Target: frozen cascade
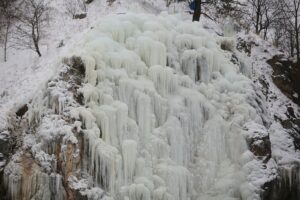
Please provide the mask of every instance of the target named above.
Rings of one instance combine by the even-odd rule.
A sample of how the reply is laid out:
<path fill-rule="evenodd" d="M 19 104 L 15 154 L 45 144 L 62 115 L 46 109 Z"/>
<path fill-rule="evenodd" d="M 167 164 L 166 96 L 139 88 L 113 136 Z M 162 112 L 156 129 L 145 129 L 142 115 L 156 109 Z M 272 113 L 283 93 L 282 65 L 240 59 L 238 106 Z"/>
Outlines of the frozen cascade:
<path fill-rule="evenodd" d="M 74 99 L 64 98 L 65 93 L 70 96 L 70 90 L 64 90 L 58 93 L 52 92 L 46 104 L 58 115 L 65 113 L 69 126 L 57 120 L 57 126 L 65 129 L 46 132 L 47 126 L 36 132 L 37 144 L 31 145 L 35 156 L 44 152 L 54 164 L 42 166 L 49 171 L 57 171 L 53 166 L 57 163 L 64 166 L 63 179 L 57 174 L 53 174 L 56 178 L 57 184 L 51 184 L 54 180 L 45 177 L 46 187 L 52 190 L 54 185 L 62 195 L 52 199 L 64 199 L 66 194 L 70 197 L 70 189 L 66 185 L 80 190 L 81 195 L 85 195 L 92 200 L 108 199 L 123 200 L 234 200 L 245 199 L 260 200 L 260 186 L 250 184 L 245 166 L 254 159 L 247 146 L 245 135 L 249 134 L 243 127 L 247 122 L 262 124 L 261 118 L 249 102 L 254 98 L 255 93 L 250 80 L 239 71 L 239 66 L 231 63 L 227 52 L 221 49 L 220 42 L 224 40 L 234 42 L 233 38 L 225 39 L 210 33 L 199 24 L 184 20 L 180 15 L 163 14 L 157 16 L 141 14 L 130 14 L 107 16 L 86 33 L 70 51 L 64 62 L 68 64 L 68 71 L 77 62 L 84 66 L 84 76 L 75 93 L 82 96 L 82 103 L 76 103 Z M 7 169 L 8 185 L 17 177 Z M 13 190 L 20 187 L 16 183 L 9 189 Z M 61 189 L 62 181 L 66 190 Z M 11 190 L 12 195 L 18 193 Z M 64 145 L 57 145 L 62 141 Z M 70 61 L 76 58 L 76 62 Z"/>
<path fill-rule="evenodd" d="M 208 34 L 204 29 L 189 22 L 182 21 L 179 16 L 160 15 L 153 21 L 154 16 L 127 14 L 122 16 L 114 16 L 105 20 L 88 33 L 72 54 L 82 58 L 86 67 L 86 85 L 79 90 L 83 95 L 86 107 L 81 115 L 86 128 L 85 136 L 89 142 L 90 162 L 89 169 L 91 176 L 105 180 L 102 186 L 114 199 L 172 199 L 177 200 L 200 199 L 209 196 L 221 199 L 239 199 L 243 192 L 239 187 L 245 180 L 240 160 L 247 147 L 242 128 L 245 123 L 256 119 L 256 111 L 246 102 L 252 88 L 249 80 L 238 71 L 238 67 L 230 63 L 220 48 L 218 40 Z M 98 72 L 96 81 L 92 79 L 95 68 Z M 155 183 L 158 176 L 159 184 Z M 110 24 L 119 24 L 111 27 Z"/>

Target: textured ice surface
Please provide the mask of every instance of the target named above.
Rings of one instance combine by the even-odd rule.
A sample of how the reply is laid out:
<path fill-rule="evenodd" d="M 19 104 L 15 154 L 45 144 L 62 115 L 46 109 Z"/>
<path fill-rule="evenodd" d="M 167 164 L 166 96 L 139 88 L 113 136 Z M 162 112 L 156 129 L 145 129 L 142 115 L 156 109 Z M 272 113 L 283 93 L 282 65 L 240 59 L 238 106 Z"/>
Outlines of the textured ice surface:
<path fill-rule="evenodd" d="M 68 179 L 69 187 L 79 190 L 90 199 L 141 200 L 218 200 L 259 199 L 260 189 L 268 173 L 259 170 L 265 166 L 257 167 L 261 164 L 247 148 L 245 136 L 258 132 L 251 130 L 264 129 L 257 133 L 268 134 L 261 125 L 262 121 L 255 108 L 249 104 L 254 101 L 255 93 L 250 80 L 241 72 L 248 71 L 244 66 L 236 65 L 230 62 L 231 53 L 221 49 L 221 45 L 234 46 L 234 38 L 223 38 L 210 33 L 202 27 L 200 23 L 187 21 L 182 16 L 163 14 L 157 16 L 141 14 L 109 15 L 93 26 L 69 52 L 68 57 L 76 56 L 81 59 L 85 70 L 83 82 L 77 92 L 83 96 L 82 106 L 76 103 L 65 79 L 49 82 L 46 94 L 37 95 L 29 106 L 28 116 L 30 124 L 39 124 L 36 133 L 24 136 L 22 149 L 29 150 L 36 163 L 36 176 L 47 182 L 45 187 L 24 194 L 31 195 L 36 191 L 40 192 L 47 188 L 59 187 L 60 199 L 65 197 L 61 175 L 54 174 L 57 184 L 47 184 L 53 181 L 48 174 L 56 170 L 56 162 L 63 162 L 65 191 Z M 21 186 L 22 166 L 16 165 L 20 168 L 13 170 L 7 167 L 5 172 L 11 195 L 17 200 Z M 26 162 L 32 158 L 21 154 L 15 158 Z M 19 163 L 12 160 L 8 166 Z M 34 178 L 31 184 L 40 184 Z M 49 194 L 40 195 L 47 199 Z M 272 168 L 271 161 L 266 168 Z M 248 132 L 243 128 L 246 124 L 248 128 Z"/>
<path fill-rule="evenodd" d="M 249 155 L 244 137 L 246 133 L 242 128 L 246 122 L 258 123 L 256 110 L 247 103 L 254 93 L 250 80 L 241 73 L 239 66 L 232 64 L 220 46 L 223 40 L 233 47 L 234 39 L 219 38 L 210 34 L 197 23 L 185 21 L 178 15 L 163 14 L 158 16 L 148 15 L 125 14 L 108 16 L 86 34 L 70 54 L 81 57 L 85 66 L 85 84 L 79 91 L 83 94 L 85 107 L 76 108 L 74 112 L 82 121 L 89 154 L 87 170 L 93 177 L 95 184 L 115 199 L 145 200 L 232 199 L 259 199 L 258 193 L 250 192 L 256 189 L 247 182 L 245 165 L 253 161 L 253 156 Z M 88 192 L 91 196 L 93 191 Z"/>

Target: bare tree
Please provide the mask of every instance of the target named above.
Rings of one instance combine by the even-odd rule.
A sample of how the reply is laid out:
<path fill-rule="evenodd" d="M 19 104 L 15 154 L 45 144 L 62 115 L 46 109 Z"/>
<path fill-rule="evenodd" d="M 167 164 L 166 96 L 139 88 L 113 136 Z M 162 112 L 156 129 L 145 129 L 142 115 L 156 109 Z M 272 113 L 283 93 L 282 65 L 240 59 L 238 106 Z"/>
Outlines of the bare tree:
<path fill-rule="evenodd" d="M 266 4 L 263 8 L 263 12 L 262 12 L 263 14 L 261 18 L 261 23 L 260 28 L 262 32 L 263 30 L 263 37 L 266 41 L 267 37 L 268 31 L 270 27 L 273 22 L 273 20 L 275 17 L 275 12 L 272 12 L 272 6 L 267 6 Z"/>
<path fill-rule="evenodd" d="M 269 15 L 265 13 L 269 10 L 269 5 L 273 4 L 268 1 L 270 0 L 247 0 L 248 3 L 251 7 L 252 11 L 250 14 L 252 19 L 252 23 L 254 24 L 256 34 L 260 34 L 260 32 L 264 29 L 263 24 L 264 24 L 263 19 L 264 21 L 264 16 L 267 15 L 267 16 Z"/>
<path fill-rule="evenodd" d="M 294 53 L 293 49 L 295 48 L 296 50 L 297 62 L 300 62 L 300 35 L 300 24 L 299 20 L 300 14 L 300 0 L 286 0 L 284 1 L 279 1 L 280 7 L 281 7 L 281 11 L 284 15 L 283 19 L 286 26 L 284 28 L 290 33 L 289 38 L 291 45 L 290 45 L 292 57 Z"/>
<path fill-rule="evenodd" d="M 285 27 L 285 26 L 284 22 L 280 19 L 282 18 L 277 18 L 272 25 L 273 31 L 274 29 L 273 39 L 273 43 L 275 47 L 277 47 L 282 46 L 282 42 L 285 38 L 288 33 L 287 34 L 287 29 L 283 27 Z"/>
<path fill-rule="evenodd" d="M 23 0 L 19 5 L 19 10 L 17 17 L 19 23 L 16 26 L 16 31 L 14 35 L 14 39 L 16 40 L 15 44 L 20 47 L 22 47 L 34 50 L 40 57 L 42 56 L 39 45 L 41 39 L 43 35 L 43 31 L 49 20 L 49 15 L 50 8 L 45 0 Z"/>
<path fill-rule="evenodd" d="M 3 37 L 2 40 L 3 41 L 4 61 L 5 63 L 7 60 L 7 51 L 9 47 L 9 45 L 8 47 L 9 37 L 11 33 L 11 29 L 15 18 L 15 4 L 14 6 L 15 1 L 13 0 L 1 0 L 0 3 L 0 28 L 1 26 L 0 32 Z"/>
<path fill-rule="evenodd" d="M 243 11 L 239 8 L 247 6 L 245 4 L 237 0 L 214 0 L 214 4 L 216 8 L 217 13 L 216 13 L 219 17 L 219 15 L 235 17 L 239 17 L 239 13 Z"/>
<path fill-rule="evenodd" d="M 248 18 L 250 22 L 254 27 L 255 29 L 255 33 L 259 35 L 262 34 L 263 38 L 266 40 L 268 36 L 268 33 L 274 23 L 275 23 L 279 24 L 276 22 L 280 16 L 279 8 L 280 4 L 276 1 L 280 1 L 278 0 L 247 0 L 248 5 L 251 7 L 251 11 L 247 13 L 248 12 L 244 12 L 251 18 Z"/>

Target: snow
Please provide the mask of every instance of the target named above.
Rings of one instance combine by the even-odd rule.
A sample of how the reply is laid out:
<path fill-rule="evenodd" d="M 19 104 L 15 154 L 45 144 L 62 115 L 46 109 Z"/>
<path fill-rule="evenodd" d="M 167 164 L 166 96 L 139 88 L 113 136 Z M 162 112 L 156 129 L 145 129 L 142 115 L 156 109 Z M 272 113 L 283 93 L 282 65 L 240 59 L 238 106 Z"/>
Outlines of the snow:
<path fill-rule="evenodd" d="M 272 156 L 265 169 L 258 174 L 253 174 L 251 173 L 247 176 L 255 179 L 265 173 L 264 181 L 268 182 L 277 178 L 281 179 L 286 186 L 291 188 L 295 182 L 300 180 L 297 167 L 300 163 L 300 153 L 297 148 L 296 150 L 294 138 L 292 138 L 290 130 L 286 129 L 280 124 L 280 120 L 289 120 L 289 115 L 287 111 L 288 107 L 292 108 L 297 119 L 300 116 L 299 107 L 295 104 L 282 93 L 273 82 L 272 77 L 273 69 L 267 64 L 267 60 L 272 58 L 275 55 L 281 55 L 282 53 L 268 42 L 263 40 L 258 36 L 251 33 L 247 35 L 242 32 L 237 36 L 247 41 L 251 41 L 255 43 L 252 46 L 250 58 L 248 61 L 252 66 L 252 72 L 253 80 L 261 99 L 260 106 L 262 115 L 266 125 L 264 129 L 253 125 L 250 131 L 255 131 L 258 137 L 269 134 L 271 145 Z M 255 183 L 259 183 L 259 178 L 253 182 Z"/>
<path fill-rule="evenodd" d="M 296 163 L 300 163 L 300 151 L 295 149 L 294 145 L 294 141 L 287 131 L 287 130 L 283 129 L 281 125 L 277 122 L 278 123 L 273 123 L 270 127 L 270 139 L 272 143 L 272 151 L 273 149 L 272 155 L 279 165 L 291 164 Z"/>
<path fill-rule="evenodd" d="M 294 93 L 293 96 L 293 97 L 298 98 L 299 97 L 298 93 Z"/>
<path fill-rule="evenodd" d="M 55 166 L 58 159 L 53 152 L 60 141 L 62 145 L 61 155 L 65 156 L 68 144 L 72 144 L 76 149 L 72 157 L 79 158 L 79 143 L 84 143 L 82 166 L 68 178 L 70 187 L 78 190 L 90 199 L 159 200 L 180 200 L 255 199 L 259 199 L 263 184 L 274 180 L 277 175 L 278 165 L 288 165 L 299 161 L 300 156 L 287 132 L 278 123 L 272 122 L 272 116 L 276 115 L 285 119 L 285 109 L 281 105 L 290 101 L 280 93 L 272 83 L 270 69 L 266 66 L 261 49 L 255 48 L 251 60 L 260 68 L 255 69 L 254 78 L 264 73 L 271 89 L 279 98 L 266 108 L 268 113 L 261 113 L 255 101 L 257 85 L 252 83 L 248 60 L 235 50 L 236 41 L 230 28 L 225 30 L 226 37 L 217 36 L 215 32 L 220 30 L 211 22 L 192 23 L 188 14 L 169 14 L 165 12 L 158 14 L 161 10 L 166 10 L 170 13 L 182 12 L 185 8 L 185 4 L 172 4 L 168 10 L 164 7 L 165 1 L 140 1 L 120 0 L 108 7 L 105 1 L 94 1 L 88 8 L 87 19 L 73 21 L 67 17 L 60 9 L 62 2 L 56 0 L 51 3 L 57 12 L 56 19 L 50 26 L 53 30 L 43 44 L 43 58 L 38 58 L 32 53 L 25 56 L 30 51 L 12 52 L 8 63 L 1 63 L 0 87 L 0 131 L 5 130 L 7 113 L 14 112 L 27 102 L 29 107 L 28 115 L 31 124 L 39 124 L 35 134 L 22 135 L 22 150 L 31 152 L 40 169 L 34 176 L 47 182 L 46 186 L 59 195 L 57 199 L 63 199 L 62 179 L 61 175 L 54 173 L 50 177 L 43 173 L 56 171 Z M 69 70 L 61 61 L 74 56 L 80 57 L 85 66 L 85 77 L 82 86 L 76 91 L 84 96 L 84 105 L 77 105 L 72 97 L 65 82 L 55 78 L 60 73 Z M 248 149 L 245 137 L 263 138 L 269 135 L 272 146 L 272 157 L 266 164 L 258 159 Z M 17 199 L 17 190 L 20 186 L 20 165 L 22 152 L 17 152 L 6 167 L 7 180 L 12 198 Z M 240 61 L 237 65 L 229 61 L 233 52 Z M 73 124 L 68 124 L 63 118 L 67 116 L 74 120 Z M 55 47 L 62 39 L 67 46 L 59 48 Z M 87 174 L 88 178 L 76 176 L 78 171 Z M 83 141 L 74 133 L 74 129 L 83 136 Z M 267 118 L 270 126 L 265 126 L 262 118 Z M 30 184 L 41 184 L 30 177 Z M 230 52 L 221 49 L 221 45 L 225 46 Z M 157 14 L 144 14 L 149 12 Z M 57 183 L 50 186 L 53 181 Z"/>
<path fill-rule="evenodd" d="M 30 101 L 36 92 L 40 91 L 45 87 L 47 83 L 56 73 L 56 67 L 60 61 L 61 54 L 69 48 L 65 46 L 58 48 L 59 44 L 62 40 L 64 44 L 69 46 L 80 38 L 82 33 L 93 26 L 94 21 L 109 13 L 118 13 L 122 10 L 123 14 L 124 13 L 131 9 L 137 9 L 144 11 L 139 1 L 135 2 L 136 7 L 132 8 L 132 4 L 118 1 L 111 6 L 107 5 L 106 1 L 102 0 L 94 1 L 88 8 L 87 18 L 80 20 L 73 20 L 66 12 L 64 1 L 58 0 L 49 0 L 51 8 L 51 19 L 45 30 L 45 36 L 41 41 L 41 49 L 43 57 L 39 58 L 33 50 L 22 50 L 10 48 L 8 51 L 8 62 L 4 63 L 1 56 L 0 63 L 0 130 L 5 130 L 7 113 L 11 111 L 15 112 L 19 108 Z M 2 57 L 2 49 L 1 47 L 0 54 Z"/>

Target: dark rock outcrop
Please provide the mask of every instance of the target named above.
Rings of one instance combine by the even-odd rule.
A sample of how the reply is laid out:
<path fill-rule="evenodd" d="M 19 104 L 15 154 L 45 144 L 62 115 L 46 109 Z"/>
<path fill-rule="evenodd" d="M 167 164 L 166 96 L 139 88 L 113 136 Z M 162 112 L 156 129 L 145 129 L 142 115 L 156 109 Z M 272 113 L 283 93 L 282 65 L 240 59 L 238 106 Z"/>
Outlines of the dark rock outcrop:
<path fill-rule="evenodd" d="M 28 107 L 26 103 L 25 105 L 24 105 L 20 108 L 17 110 L 16 114 L 18 117 L 22 117 L 28 110 Z"/>
<path fill-rule="evenodd" d="M 83 19 L 87 17 L 87 13 L 79 13 L 81 14 L 76 14 L 72 17 L 75 19 Z"/>
<path fill-rule="evenodd" d="M 274 82 L 279 89 L 289 98 L 295 103 L 299 105 L 300 105 L 300 96 L 299 98 L 300 92 L 300 72 L 299 67 L 300 63 L 295 63 L 292 61 L 284 57 L 284 55 L 276 55 L 271 59 L 266 62 L 273 68 L 273 75 L 272 77 Z"/>
<path fill-rule="evenodd" d="M 262 198 L 262 200 L 299 200 L 300 198 L 300 175 L 299 177 L 300 170 L 299 165 L 295 164 L 292 164 L 288 166 L 279 166 L 277 178 L 271 182 L 265 183 L 264 188 L 265 192 Z"/>

